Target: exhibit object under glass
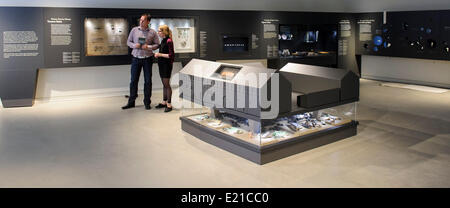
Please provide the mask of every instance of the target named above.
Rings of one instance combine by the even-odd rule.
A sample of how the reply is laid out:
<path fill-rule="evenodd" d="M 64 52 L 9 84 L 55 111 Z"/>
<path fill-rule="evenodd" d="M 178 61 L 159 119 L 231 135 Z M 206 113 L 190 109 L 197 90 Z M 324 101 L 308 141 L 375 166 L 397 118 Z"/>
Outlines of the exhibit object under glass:
<path fill-rule="evenodd" d="M 356 120 L 356 102 L 343 105 L 304 113 L 300 113 L 284 117 L 277 118 L 269 121 L 256 121 L 229 113 L 220 110 L 216 111 L 210 108 L 205 108 L 195 113 L 183 112 L 183 117 L 196 124 L 213 131 L 229 136 L 257 147 L 265 146 L 294 139 L 320 131 L 329 130 L 342 126 L 349 125 Z"/>
<path fill-rule="evenodd" d="M 316 76 L 309 74 L 296 75 L 295 71 L 302 74 L 302 67 L 310 67 L 306 65 L 290 65 L 288 70 L 279 72 L 265 68 L 229 64 L 193 59 L 180 72 L 180 96 L 183 100 L 181 123 L 184 131 L 204 141 L 259 164 L 263 164 L 355 135 L 358 122 L 356 121 L 357 103 L 360 92 L 348 94 L 349 96 L 332 100 L 324 98 L 328 102 L 319 102 L 307 107 L 301 105 L 300 100 L 308 96 L 312 96 L 313 101 L 321 96 L 330 96 L 326 93 L 322 95 L 322 91 L 328 92 L 332 88 L 332 93 L 347 94 L 340 89 L 348 91 L 354 87 L 359 87 L 359 78 L 347 74 L 351 72 L 345 70 L 328 72 L 342 78 L 335 81 L 336 85 L 323 86 L 322 88 L 316 87 L 317 91 L 309 87 L 305 87 L 311 91 L 299 92 L 303 89 L 295 79 Z M 266 75 L 264 79 L 260 79 L 256 85 L 238 79 L 249 78 L 248 72 L 262 73 Z M 244 106 L 229 105 L 239 103 L 233 99 L 245 98 Z M 270 107 L 264 106 L 264 98 L 275 100 Z M 253 96 L 257 97 L 256 105 L 250 105 Z M 276 114 L 271 113 L 273 106 L 277 106 Z M 220 75 L 225 71 L 228 75 Z M 211 91 L 214 99 L 210 99 Z M 327 68 L 332 71 L 336 68 Z M 279 82 L 274 82 L 275 78 Z M 325 81 L 330 78 L 331 74 Z"/>
<path fill-rule="evenodd" d="M 127 37 L 128 39 L 128 23 L 126 18 L 85 18 L 84 22 L 85 36 L 85 40 L 86 56 L 98 56 L 121 55 L 128 55 Z"/>
<path fill-rule="evenodd" d="M 269 64 L 271 67 L 279 69 L 287 63 L 298 63 L 337 68 L 337 59 L 338 43 L 337 32 L 338 26 L 334 24 L 313 25 L 281 24 L 279 26 L 279 32 L 278 51 L 280 58 L 278 59 L 271 59 Z"/>

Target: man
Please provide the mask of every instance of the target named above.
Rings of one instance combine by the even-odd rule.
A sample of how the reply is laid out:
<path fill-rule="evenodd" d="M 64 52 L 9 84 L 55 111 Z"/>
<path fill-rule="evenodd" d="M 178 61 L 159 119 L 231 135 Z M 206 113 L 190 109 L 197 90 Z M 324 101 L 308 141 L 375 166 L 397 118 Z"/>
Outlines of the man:
<path fill-rule="evenodd" d="M 157 34 L 155 30 L 149 28 L 149 24 L 151 17 L 149 14 L 143 14 L 140 19 L 140 26 L 133 28 L 130 32 L 127 42 L 128 46 L 133 49 L 132 52 L 131 77 L 130 88 L 130 94 L 129 99 L 127 105 L 123 106 L 122 109 L 127 109 L 135 107 L 135 101 L 137 97 L 138 85 L 141 69 L 143 69 L 145 81 L 144 86 L 144 101 L 145 109 L 150 110 L 152 84 L 151 79 L 152 79 L 153 51 L 157 49 L 159 44 L 159 39 Z"/>

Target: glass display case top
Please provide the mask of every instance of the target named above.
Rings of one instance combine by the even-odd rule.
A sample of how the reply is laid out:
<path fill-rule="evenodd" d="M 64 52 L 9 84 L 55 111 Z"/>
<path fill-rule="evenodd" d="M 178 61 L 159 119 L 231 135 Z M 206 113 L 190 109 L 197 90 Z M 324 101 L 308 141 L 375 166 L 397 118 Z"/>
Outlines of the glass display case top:
<path fill-rule="evenodd" d="M 190 120 L 196 122 L 204 127 L 229 136 L 235 139 L 260 147 L 285 141 L 292 139 L 299 139 L 303 136 L 309 135 L 313 133 L 330 129 L 342 126 L 356 120 L 356 103 L 352 103 L 312 112 L 304 113 L 276 119 L 262 123 L 261 122 L 241 117 L 213 109 L 205 110 L 196 114 L 185 116 Z"/>

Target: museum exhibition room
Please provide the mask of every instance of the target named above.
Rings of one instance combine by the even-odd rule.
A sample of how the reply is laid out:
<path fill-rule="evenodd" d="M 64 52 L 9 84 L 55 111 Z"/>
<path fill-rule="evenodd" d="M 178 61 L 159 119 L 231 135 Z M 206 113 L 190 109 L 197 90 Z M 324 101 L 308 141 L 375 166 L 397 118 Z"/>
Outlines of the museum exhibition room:
<path fill-rule="evenodd" d="M 102 0 L 93 1 L 51 0 L 44 1 L 0 0 L 0 132 L 0 188 L 450 188 L 450 1 L 446 0 L 275 0 L 190 0 L 186 1 Z"/>

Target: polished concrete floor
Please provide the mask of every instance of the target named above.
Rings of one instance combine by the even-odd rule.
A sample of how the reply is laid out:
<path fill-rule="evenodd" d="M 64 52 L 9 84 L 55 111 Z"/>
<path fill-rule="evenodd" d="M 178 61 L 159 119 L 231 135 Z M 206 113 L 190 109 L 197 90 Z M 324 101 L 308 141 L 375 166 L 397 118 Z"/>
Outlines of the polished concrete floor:
<path fill-rule="evenodd" d="M 181 131 L 179 118 L 181 114 L 179 110 L 167 113 L 154 109 L 147 111 L 142 106 L 126 111 L 119 109 L 126 101 L 124 97 L 119 97 L 36 103 L 33 107 L 6 109 L 0 109 L 0 187 L 450 187 L 450 92 L 438 94 L 380 86 L 376 81 L 362 80 L 358 110 L 358 135 L 340 141 L 260 166 L 201 141 Z M 153 102 L 157 103 L 160 93 L 154 93 Z"/>

